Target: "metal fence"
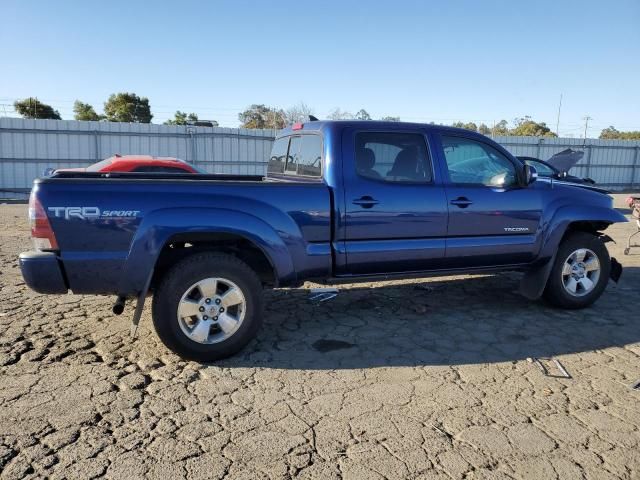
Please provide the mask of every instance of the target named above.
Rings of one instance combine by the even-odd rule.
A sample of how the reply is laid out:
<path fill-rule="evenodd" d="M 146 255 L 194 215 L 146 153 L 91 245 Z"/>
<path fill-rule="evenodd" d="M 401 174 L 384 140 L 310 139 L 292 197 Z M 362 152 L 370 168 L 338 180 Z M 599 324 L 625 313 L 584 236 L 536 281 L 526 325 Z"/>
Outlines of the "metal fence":
<path fill-rule="evenodd" d="M 211 173 L 264 174 L 275 131 L 164 125 L 52 120 L 32 120 L 12 118 L 0 118 L 0 198 L 25 198 L 35 177 L 39 177 L 46 168 L 63 168 L 82 167 L 116 154 L 144 154 L 181 158 Z M 640 141 L 523 137 L 497 137 L 496 140 L 514 154 L 546 159 L 566 148 L 581 149 L 585 151 L 584 157 L 571 173 L 575 175 L 593 178 L 601 186 L 615 190 L 640 188 Z"/>
<path fill-rule="evenodd" d="M 264 174 L 275 130 L 259 130 L 165 125 L 53 120 L 34 120 L 11 118 L 0 118 L 0 198 L 25 198 L 25 193 L 30 190 L 33 180 L 39 176 L 48 168 L 66 168 L 83 167 L 116 154 L 140 154 L 180 158 L 208 172 L 256 175 Z"/>

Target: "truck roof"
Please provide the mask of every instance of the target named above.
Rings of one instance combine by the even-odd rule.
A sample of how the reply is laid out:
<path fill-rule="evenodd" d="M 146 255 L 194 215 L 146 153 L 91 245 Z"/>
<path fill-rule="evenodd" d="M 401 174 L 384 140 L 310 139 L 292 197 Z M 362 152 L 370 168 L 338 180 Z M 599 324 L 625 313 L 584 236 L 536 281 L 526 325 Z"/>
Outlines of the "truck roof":
<path fill-rule="evenodd" d="M 395 129 L 410 128 L 418 128 L 423 129 L 463 133 L 466 135 L 475 135 L 483 136 L 482 134 L 461 128 L 454 127 L 436 124 L 431 124 L 412 122 L 397 122 L 378 120 L 313 120 L 292 125 L 285 128 L 278 132 L 278 137 L 306 131 L 322 131 L 327 129 L 363 126 L 369 127 L 374 126 L 382 128 L 391 128 Z"/>

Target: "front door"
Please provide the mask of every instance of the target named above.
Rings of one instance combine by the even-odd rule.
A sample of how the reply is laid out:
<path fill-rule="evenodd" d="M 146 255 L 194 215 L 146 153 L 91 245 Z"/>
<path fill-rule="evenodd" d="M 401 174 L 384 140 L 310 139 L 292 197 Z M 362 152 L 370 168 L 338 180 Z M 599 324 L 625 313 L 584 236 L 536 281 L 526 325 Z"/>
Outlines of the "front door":
<path fill-rule="evenodd" d="M 345 226 L 344 252 L 346 260 L 346 273 L 355 275 L 418 271 L 438 268 L 444 259 L 447 222 L 447 208 L 444 190 L 440 178 L 435 178 L 432 162 L 425 133 L 419 130 L 396 130 L 380 131 L 355 128 L 344 130 L 342 144 Z"/>
<path fill-rule="evenodd" d="M 443 167 L 448 177 L 446 191 L 449 213 L 446 254 L 448 267 L 490 266 L 525 263 L 533 260 L 539 246 L 542 208 L 540 190 L 533 185 L 522 187 L 518 181 L 518 165 L 515 160 L 480 138 L 454 134 L 439 135 L 440 143 L 438 150 Z"/>

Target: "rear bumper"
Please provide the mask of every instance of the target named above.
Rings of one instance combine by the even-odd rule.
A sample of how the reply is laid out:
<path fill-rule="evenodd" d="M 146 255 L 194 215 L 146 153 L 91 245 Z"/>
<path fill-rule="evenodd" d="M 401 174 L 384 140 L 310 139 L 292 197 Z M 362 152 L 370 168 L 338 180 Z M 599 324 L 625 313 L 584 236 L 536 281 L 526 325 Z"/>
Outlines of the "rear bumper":
<path fill-rule="evenodd" d="M 19 262 L 23 278 L 29 288 L 39 293 L 50 294 L 61 294 L 69 292 L 61 267 L 60 263 L 55 253 L 51 252 L 30 251 L 21 253 L 19 257 Z"/>

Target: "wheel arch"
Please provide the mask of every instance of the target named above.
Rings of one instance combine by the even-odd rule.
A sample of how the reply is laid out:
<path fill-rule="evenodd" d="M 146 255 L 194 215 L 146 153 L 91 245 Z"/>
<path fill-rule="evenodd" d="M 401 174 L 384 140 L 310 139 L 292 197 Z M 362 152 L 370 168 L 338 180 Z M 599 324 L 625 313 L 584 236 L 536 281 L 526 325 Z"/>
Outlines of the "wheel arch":
<path fill-rule="evenodd" d="M 232 255 L 243 261 L 256 272 L 263 285 L 273 287 L 278 286 L 278 277 L 272 260 L 263 249 L 244 234 L 217 231 L 187 232 L 176 233 L 167 239 L 154 264 L 154 272 L 151 284 L 151 289 L 155 287 L 166 271 L 178 262 L 189 256 L 206 251 L 219 252 Z"/>
<path fill-rule="evenodd" d="M 234 253 L 248 263 L 255 263 L 263 272 L 264 277 L 275 286 L 296 282 L 296 274 L 289 249 L 277 232 L 263 220 L 247 213 L 230 210 L 211 208 L 176 208 L 155 211 L 146 216 L 137 230 L 124 266 L 119 292 L 123 295 L 138 294 L 152 274 L 157 280 L 158 275 L 154 270 L 165 271 L 171 259 L 182 259 L 185 254 L 205 250 L 219 250 Z M 175 246 L 188 244 L 197 246 L 197 250 L 189 251 L 190 247 L 176 255 Z M 241 247 L 247 247 L 245 253 Z"/>

